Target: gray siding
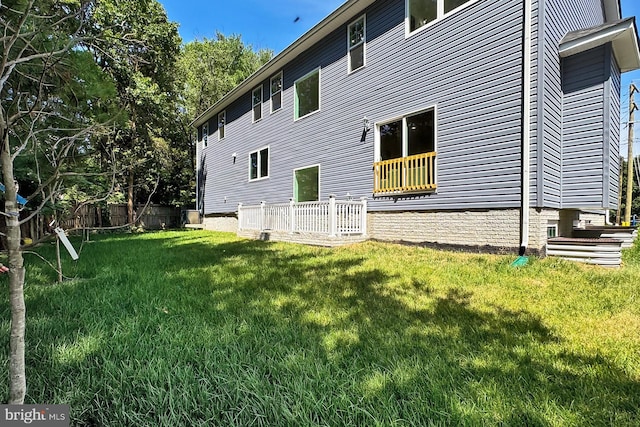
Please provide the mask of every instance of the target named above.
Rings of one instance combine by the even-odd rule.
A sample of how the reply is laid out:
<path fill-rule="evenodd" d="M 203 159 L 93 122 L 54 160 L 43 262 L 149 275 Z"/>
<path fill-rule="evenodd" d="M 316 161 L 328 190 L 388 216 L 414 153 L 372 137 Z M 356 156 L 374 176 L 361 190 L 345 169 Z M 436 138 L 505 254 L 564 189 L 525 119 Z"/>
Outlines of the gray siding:
<path fill-rule="evenodd" d="M 563 135 L 562 148 L 563 158 L 562 181 L 562 208 L 616 208 L 619 173 L 620 72 L 613 56 L 611 45 L 607 44 L 563 60 Z"/>
<path fill-rule="evenodd" d="M 346 26 L 334 32 L 283 69 L 284 85 L 283 109 L 269 115 L 268 80 L 264 82 L 265 101 L 262 121 L 251 124 L 250 92 L 227 108 L 226 138 L 218 142 L 216 130 L 212 124 L 208 147 L 202 151 L 206 173 L 205 214 L 235 211 L 237 203 L 286 202 L 293 194 L 293 169 L 320 163 L 320 191 L 322 200 L 332 193 L 343 199 L 347 193 L 355 197 L 370 197 L 370 210 L 466 209 L 474 208 L 518 207 L 520 203 L 521 119 L 522 3 L 514 0 L 480 0 L 449 17 L 406 39 L 404 31 L 404 0 L 380 0 L 367 9 L 367 67 L 347 75 L 346 44 Z M 437 194 L 395 198 L 373 197 L 374 129 L 369 133 L 365 142 L 360 142 L 363 115 L 376 123 L 434 106 L 437 110 Z M 321 111 L 293 122 L 293 81 L 317 67 L 321 67 Z M 268 179 L 248 182 L 249 153 L 267 145 L 270 149 L 270 173 Z M 235 165 L 232 158 L 234 151 L 237 155 Z"/>
<path fill-rule="evenodd" d="M 536 171 L 537 180 L 536 195 L 536 206 L 541 207 L 561 208 L 562 171 L 563 154 L 561 149 L 562 145 L 562 88 L 558 50 L 559 42 L 567 32 L 590 27 L 604 23 L 604 16 L 601 0 L 540 0 L 545 10 L 538 12 L 544 15 L 544 55 L 540 62 L 545 68 L 538 84 L 542 85 L 540 92 L 543 96 L 542 117 L 537 121 L 544 126 L 538 134 L 536 153 L 537 160 Z"/>
<path fill-rule="evenodd" d="M 604 189 L 603 175 L 608 172 L 603 154 L 605 149 L 605 123 L 603 107 L 605 96 L 605 82 L 608 78 L 609 69 L 605 69 L 605 56 L 610 52 L 604 47 L 600 47 L 562 60 L 563 94 L 562 153 L 563 157 L 562 180 L 562 208 L 599 207 L 603 205 Z"/>
<path fill-rule="evenodd" d="M 544 38 L 542 37 L 544 25 L 544 8 L 542 2 L 545 0 L 533 0 L 532 5 L 531 65 L 531 72 L 530 135 L 530 159 L 529 163 L 530 169 L 530 176 L 529 180 L 530 190 L 530 202 L 531 206 L 536 206 L 537 194 L 537 185 L 538 181 L 537 176 L 538 171 L 537 146 L 537 138 L 538 130 L 544 126 L 538 121 L 542 119 L 542 115 L 538 113 L 538 100 L 543 99 L 543 95 L 541 91 L 543 87 L 540 83 L 540 75 L 539 70 L 544 69 L 542 60 L 543 56 L 538 53 L 544 51 Z"/>
<path fill-rule="evenodd" d="M 609 128 L 611 138 L 609 145 L 609 157 L 610 171 L 609 178 L 610 182 L 609 186 L 610 190 L 608 195 L 609 199 L 609 207 L 615 210 L 618 206 L 618 200 L 620 165 L 620 105 L 621 77 L 620 70 L 614 57 L 612 55 L 611 66 L 611 71 L 609 103 L 610 103 Z"/>

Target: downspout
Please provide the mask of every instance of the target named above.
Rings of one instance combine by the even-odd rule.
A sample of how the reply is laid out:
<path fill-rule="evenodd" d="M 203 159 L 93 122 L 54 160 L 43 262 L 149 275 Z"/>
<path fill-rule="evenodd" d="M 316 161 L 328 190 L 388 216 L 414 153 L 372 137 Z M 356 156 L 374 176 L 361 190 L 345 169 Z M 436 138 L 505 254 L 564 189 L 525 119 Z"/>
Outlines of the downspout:
<path fill-rule="evenodd" d="M 519 254 L 522 257 L 525 253 L 529 243 L 530 201 L 530 141 L 531 119 L 531 80 L 532 24 L 531 20 L 532 14 L 532 0 L 523 0 L 523 66 L 522 127 L 522 171 L 521 218 L 521 240 Z"/>

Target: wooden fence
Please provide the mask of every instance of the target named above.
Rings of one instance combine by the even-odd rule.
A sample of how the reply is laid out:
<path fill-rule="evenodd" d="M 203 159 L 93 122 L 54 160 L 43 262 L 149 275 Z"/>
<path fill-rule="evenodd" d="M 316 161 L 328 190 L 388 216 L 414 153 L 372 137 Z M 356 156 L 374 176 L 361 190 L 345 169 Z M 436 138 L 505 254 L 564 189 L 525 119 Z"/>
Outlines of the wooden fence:
<path fill-rule="evenodd" d="M 59 221 L 59 226 L 66 230 L 90 228 L 122 227 L 127 225 L 127 204 L 111 204 L 106 206 L 92 206 L 86 205 L 80 208 L 74 216 Z M 180 208 L 160 205 L 150 205 L 143 211 L 144 205 L 137 205 L 135 211 L 136 224 L 146 229 L 155 229 L 176 228 L 181 225 Z M 29 238 L 35 241 L 40 240 L 45 235 L 50 233 L 49 224 L 53 217 L 49 215 L 38 215 L 21 226 L 21 233 L 23 238 Z M 5 226 L 3 218 L 0 222 L 0 231 L 4 231 Z M 25 211 L 21 217 L 25 218 L 29 213 Z"/>

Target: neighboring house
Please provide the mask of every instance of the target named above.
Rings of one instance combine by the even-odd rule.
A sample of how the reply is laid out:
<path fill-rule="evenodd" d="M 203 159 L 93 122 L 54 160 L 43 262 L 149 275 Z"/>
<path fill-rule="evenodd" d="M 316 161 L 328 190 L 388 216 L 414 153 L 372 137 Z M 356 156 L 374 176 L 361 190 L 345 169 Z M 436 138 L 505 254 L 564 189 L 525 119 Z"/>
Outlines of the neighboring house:
<path fill-rule="evenodd" d="M 327 201 L 332 193 L 338 200 L 367 198 L 366 213 L 361 219 L 369 238 L 536 252 L 543 250 L 548 236 L 568 235 L 577 219 L 604 223 L 604 210 L 616 208 L 619 175 L 620 73 L 640 68 L 637 32 L 634 19 L 622 20 L 618 0 L 349 0 L 192 122 L 198 130 L 198 205 L 208 229 L 236 230 L 238 206 L 264 205 L 258 209 L 280 212 L 284 219 L 302 201 Z M 239 224 L 241 229 L 276 229 L 272 218 L 267 226 L 263 220 Z M 284 228 L 299 231 L 290 221 Z"/>

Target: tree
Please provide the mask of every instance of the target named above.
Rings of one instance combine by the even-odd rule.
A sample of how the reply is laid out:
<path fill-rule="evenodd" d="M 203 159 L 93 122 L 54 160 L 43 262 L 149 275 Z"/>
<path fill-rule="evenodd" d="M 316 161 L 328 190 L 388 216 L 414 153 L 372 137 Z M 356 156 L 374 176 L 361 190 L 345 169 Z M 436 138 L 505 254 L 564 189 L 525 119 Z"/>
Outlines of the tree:
<path fill-rule="evenodd" d="M 122 187 L 126 189 L 126 196 L 128 207 L 128 223 L 134 223 L 134 202 L 136 198 L 136 188 L 147 195 L 154 190 L 163 171 L 168 170 L 171 163 L 171 125 L 177 122 L 178 108 L 175 86 L 175 64 L 181 41 L 177 31 L 177 25 L 168 21 L 165 11 L 156 0 L 103 0 L 98 3 L 92 17 L 95 23 L 96 40 L 91 49 L 103 70 L 115 80 L 121 109 L 128 114 L 128 120 L 119 126 L 114 143 L 120 159 L 126 170 Z"/>
<path fill-rule="evenodd" d="M 196 157 L 193 133 L 188 124 L 273 57 L 272 50 L 254 50 L 251 45 L 245 45 L 239 35 L 225 36 L 218 31 L 215 39 L 194 40 L 183 46 L 177 63 L 177 80 L 182 83 L 179 89 L 181 108 L 180 121 L 174 129 L 180 129 L 181 136 L 176 135 L 177 140 L 181 141 L 181 149 L 177 151 L 180 166 L 174 171 L 173 176 L 181 176 L 184 181 L 188 178 L 187 185 L 190 191 L 182 190 L 179 199 L 182 204 L 193 204 L 195 200 L 195 190 Z"/>
<path fill-rule="evenodd" d="M 32 194 L 28 196 L 32 217 L 49 204 L 55 203 L 69 181 L 81 179 L 84 175 L 80 170 L 91 165 L 89 159 L 96 140 L 108 130 L 105 125 L 109 112 L 109 101 L 115 94 L 113 86 L 95 65 L 92 58 L 83 47 L 90 38 L 87 31 L 93 3 L 89 1 L 67 0 L 14 0 L 0 3 L 0 38 L 3 50 L 0 65 L 0 158 L 3 182 L 6 188 L 3 214 L 6 224 L 6 245 L 8 253 L 11 318 L 10 355 L 10 404 L 23 404 L 26 388 L 24 357 L 24 337 L 26 320 L 24 297 L 24 271 L 20 240 L 20 207 L 16 200 L 18 189 L 16 172 L 31 162 L 32 172 L 30 179 Z"/>
<path fill-rule="evenodd" d="M 182 96 L 186 115 L 192 119 L 203 112 L 272 58 L 273 54 L 272 50 L 262 50 L 254 51 L 251 45 L 245 45 L 238 34 L 227 37 L 218 32 L 214 40 L 205 38 L 201 41 L 197 40 L 188 43 L 183 47 L 178 64 L 178 74 L 183 83 Z"/>

